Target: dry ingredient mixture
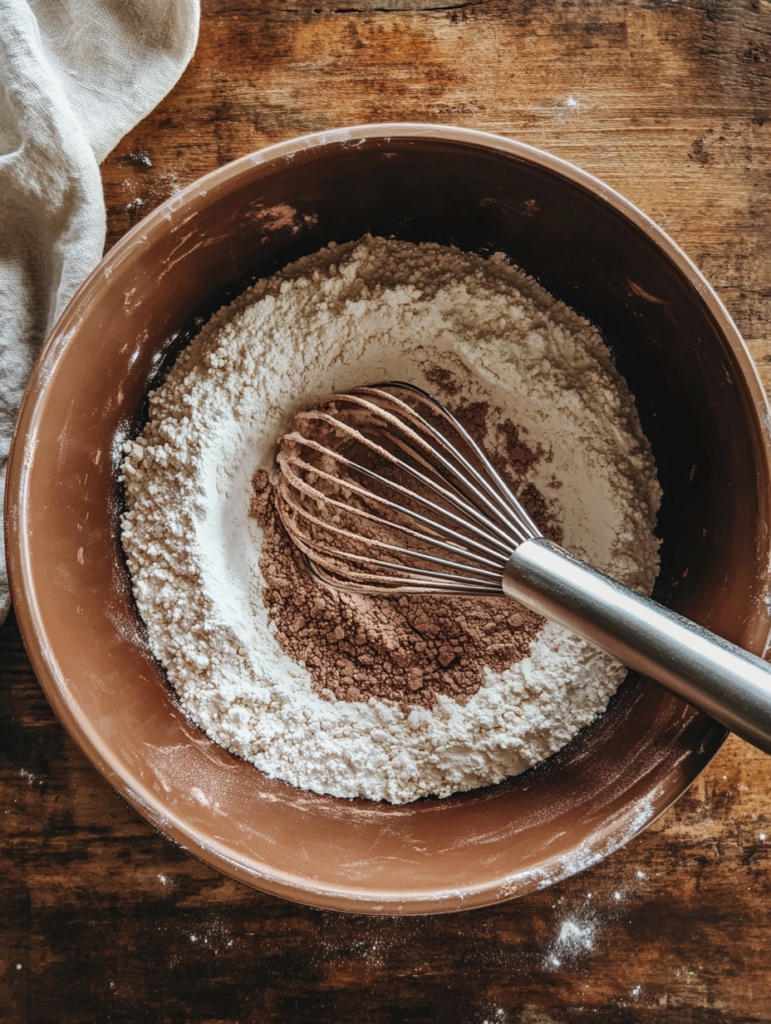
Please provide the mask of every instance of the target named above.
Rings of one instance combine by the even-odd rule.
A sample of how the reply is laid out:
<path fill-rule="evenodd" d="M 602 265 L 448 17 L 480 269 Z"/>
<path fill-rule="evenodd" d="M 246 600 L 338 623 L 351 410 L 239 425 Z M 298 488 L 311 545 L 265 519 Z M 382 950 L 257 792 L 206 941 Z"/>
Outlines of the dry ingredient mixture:
<path fill-rule="evenodd" d="M 216 741 L 275 777 L 317 792 L 403 803 L 431 793 L 442 796 L 499 781 L 551 755 L 603 710 L 625 671 L 613 660 L 567 632 L 504 599 L 376 597 L 333 593 L 310 580 L 277 518 L 272 501 L 276 441 L 297 412 L 330 392 L 388 378 L 412 380 L 444 400 L 481 442 L 545 533 L 629 585 L 649 593 L 658 568 L 655 520 L 660 494 L 652 457 L 626 386 L 597 331 L 498 255 L 487 260 L 452 248 L 367 237 L 358 242 L 328 247 L 250 289 L 215 316 L 179 358 L 163 386 L 150 396 L 150 420 L 137 440 L 125 443 L 123 469 L 128 508 L 122 520 L 123 541 L 136 597 L 153 648 L 190 717 Z"/>

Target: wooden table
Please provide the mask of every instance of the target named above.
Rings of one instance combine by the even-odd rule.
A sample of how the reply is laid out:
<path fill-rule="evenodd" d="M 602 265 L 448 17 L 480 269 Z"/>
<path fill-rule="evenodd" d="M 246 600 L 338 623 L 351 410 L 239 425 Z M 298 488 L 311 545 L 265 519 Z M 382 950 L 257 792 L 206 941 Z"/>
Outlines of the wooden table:
<path fill-rule="evenodd" d="M 733 738 L 680 803 L 638 839 L 590 871 L 517 902 L 459 915 L 403 920 L 340 916 L 283 902 L 222 878 L 150 830 L 97 776 L 61 729 L 38 687 L 12 619 L 0 629 L 0 787 L 4 833 L 0 879 L 0 1020 L 7 1022 L 164 1022 L 248 1024 L 302 1020 L 325 1022 L 447 1021 L 462 1024 L 563 1024 L 567 1022 L 763 1022 L 771 1020 L 770 761 Z M 148 210 L 197 177 L 246 152 L 309 131 L 382 120 L 422 120 L 488 129 L 547 149 L 600 176 L 661 223 L 712 280 L 747 339 L 767 384 L 771 385 L 771 5 L 764 0 L 204 0 L 200 43 L 193 63 L 167 100 L 112 153 L 103 166 L 111 243 Z"/>

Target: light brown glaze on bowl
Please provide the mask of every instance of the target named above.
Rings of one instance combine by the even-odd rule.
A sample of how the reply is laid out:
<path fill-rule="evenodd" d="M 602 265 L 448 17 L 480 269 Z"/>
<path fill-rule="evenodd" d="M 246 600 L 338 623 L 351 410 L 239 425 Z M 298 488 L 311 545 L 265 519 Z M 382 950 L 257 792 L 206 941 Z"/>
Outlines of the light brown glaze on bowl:
<path fill-rule="evenodd" d="M 198 323 L 250 281 L 330 242 L 353 240 L 368 231 L 504 253 L 601 329 L 637 399 L 641 420 L 654 449 L 665 496 L 659 523 L 663 542 L 658 599 L 758 654 L 768 638 L 769 454 L 764 395 L 743 343 L 722 305 L 693 265 L 647 217 L 594 178 L 527 146 L 481 133 L 421 125 L 380 125 L 309 136 L 248 156 L 209 175 L 157 209 L 121 240 L 78 292 L 49 339 L 26 394 L 8 472 L 7 542 L 14 602 L 27 649 L 49 699 L 68 731 L 103 776 L 155 827 L 212 866 L 257 888 L 322 907 L 373 913 L 437 912 L 484 905 L 543 887 L 600 859 L 638 833 L 680 795 L 714 754 L 725 736 L 723 728 L 648 681 L 629 677 L 603 716 L 548 762 L 498 786 L 441 801 L 430 799 L 402 807 L 316 796 L 269 778 L 220 748 L 186 720 L 148 648 L 132 599 L 117 531 L 122 498 L 116 472 L 120 441 L 143 424 L 148 388 L 160 378 Z"/>

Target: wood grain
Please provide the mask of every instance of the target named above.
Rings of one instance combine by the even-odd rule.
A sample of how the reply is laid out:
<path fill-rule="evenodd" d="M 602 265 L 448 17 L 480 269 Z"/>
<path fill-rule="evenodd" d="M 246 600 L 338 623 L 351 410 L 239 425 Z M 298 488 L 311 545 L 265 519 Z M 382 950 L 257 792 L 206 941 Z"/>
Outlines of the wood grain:
<path fill-rule="evenodd" d="M 0 1021 L 44 1024 L 102 1021 L 245 1024 L 299 1020 L 367 1023 L 438 1020 L 472 1024 L 562 1024 L 587 1021 L 701 1024 L 771 1021 L 770 884 L 771 816 L 768 760 L 733 738 L 679 804 L 624 850 L 576 878 L 511 904 L 461 915 L 407 920 L 350 917 L 314 911 L 254 892 L 216 874 L 153 832 L 94 773 L 57 723 L 33 676 L 13 620 L 0 628 L 0 782 L 3 828 L 0 880 Z M 552 151 L 601 177 L 656 218 L 712 280 L 748 341 L 766 386 L 771 387 L 771 7 L 769 0 L 582 0 L 204 0 L 201 39 L 195 59 L 170 97 L 120 144 L 103 166 L 110 244 L 151 208 L 200 175 L 251 150 L 306 132 L 368 121 L 425 120 L 492 130 Z"/>

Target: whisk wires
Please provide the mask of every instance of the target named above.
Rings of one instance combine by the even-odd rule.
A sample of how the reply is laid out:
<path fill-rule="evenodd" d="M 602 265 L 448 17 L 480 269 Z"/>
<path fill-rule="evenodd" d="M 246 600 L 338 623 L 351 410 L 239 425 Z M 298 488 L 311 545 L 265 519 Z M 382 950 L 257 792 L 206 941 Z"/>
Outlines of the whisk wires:
<path fill-rule="evenodd" d="M 401 382 L 387 382 L 329 396 L 313 409 L 296 416 L 292 431 L 281 439 L 278 460 L 281 472 L 276 505 L 285 528 L 303 553 L 311 573 L 323 583 L 344 590 L 365 593 L 410 594 L 418 593 L 501 594 L 503 570 L 512 552 L 523 541 L 542 536 L 527 512 L 469 432 L 442 403 L 417 386 Z"/>

